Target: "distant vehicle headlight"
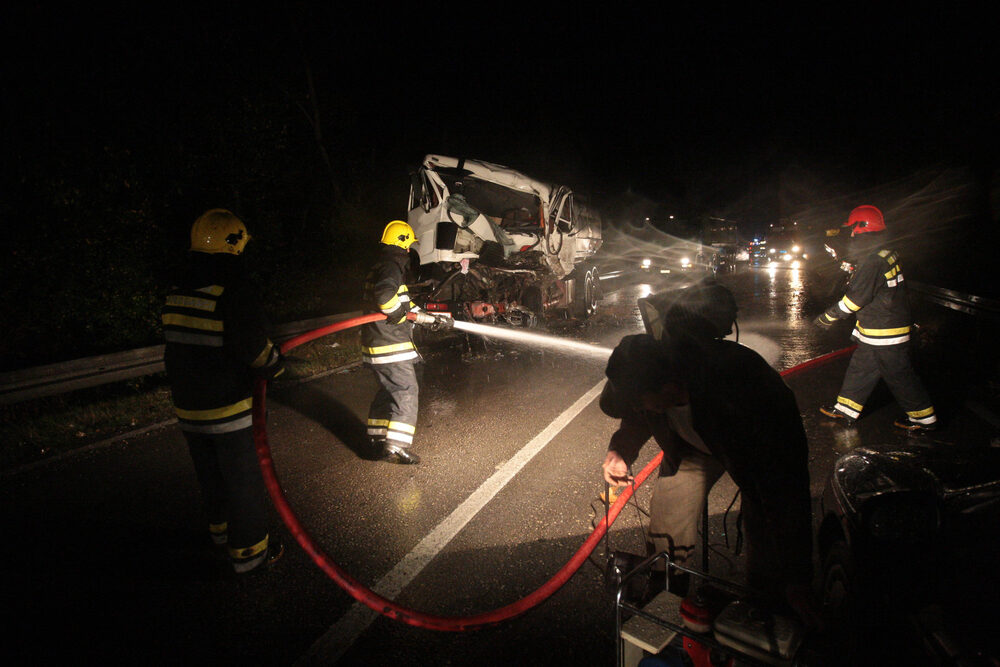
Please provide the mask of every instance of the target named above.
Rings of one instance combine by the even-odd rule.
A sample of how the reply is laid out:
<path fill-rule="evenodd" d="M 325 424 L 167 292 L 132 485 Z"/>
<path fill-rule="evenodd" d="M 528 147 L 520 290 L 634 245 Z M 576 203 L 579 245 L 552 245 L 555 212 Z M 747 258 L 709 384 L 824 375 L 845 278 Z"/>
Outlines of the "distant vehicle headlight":
<path fill-rule="evenodd" d="M 800 251 L 800 247 L 796 245 L 791 248 L 791 251 L 795 253 L 801 252 Z"/>
<path fill-rule="evenodd" d="M 680 262 L 682 266 L 686 266 L 690 265 L 690 258 L 688 257 L 682 257 L 680 261 Z"/>
<path fill-rule="evenodd" d="M 767 251 L 770 253 L 775 253 L 776 251 L 776 249 L 775 248 L 771 248 Z"/>
<path fill-rule="evenodd" d="M 791 260 L 791 255 L 787 254 L 783 254 L 781 257 L 783 261 L 787 261 Z"/>
<path fill-rule="evenodd" d="M 646 258 L 641 261 L 642 268 L 648 269 L 651 265 L 651 259 L 647 258 Z"/>
<path fill-rule="evenodd" d="M 802 259 L 805 260 L 807 260 L 809 257 L 807 253 L 803 253 L 802 255 Z"/>

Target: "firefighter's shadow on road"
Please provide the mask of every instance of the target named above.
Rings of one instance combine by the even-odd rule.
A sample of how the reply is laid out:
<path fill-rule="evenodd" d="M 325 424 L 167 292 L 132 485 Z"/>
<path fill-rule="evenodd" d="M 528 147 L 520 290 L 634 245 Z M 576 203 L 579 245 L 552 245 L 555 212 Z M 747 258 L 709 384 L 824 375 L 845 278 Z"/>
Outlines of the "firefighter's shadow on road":
<path fill-rule="evenodd" d="M 381 451 L 377 451 L 371 445 L 367 435 L 366 424 L 350 408 L 316 387 L 305 384 L 297 386 L 277 389 L 269 394 L 269 399 L 294 411 L 311 420 L 333 435 L 357 456 L 365 460 L 377 460 L 381 455 Z"/>

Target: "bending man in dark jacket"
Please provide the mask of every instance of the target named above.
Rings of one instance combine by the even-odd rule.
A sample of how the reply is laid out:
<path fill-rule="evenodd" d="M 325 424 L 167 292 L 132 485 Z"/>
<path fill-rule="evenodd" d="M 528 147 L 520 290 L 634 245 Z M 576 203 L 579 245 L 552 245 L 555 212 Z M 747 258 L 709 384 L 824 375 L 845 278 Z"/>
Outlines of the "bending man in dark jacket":
<path fill-rule="evenodd" d="M 690 337 L 668 337 L 666 344 L 645 333 L 624 337 L 611 356 L 607 368 L 608 381 L 601 398 L 601 408 L 607 415 L 622 420 L 619 430 L 612 436 L 603 468 L 605 480 L 614 487 L 628 484 L 630 467 L 649 438 L 654 437 L 664 454 L 651 505 L 650 532 L 657 552 L 667 551 L 675 564 L 687 564 L 696 543 L 699 518 L 709 490 L 726 471 L 740 488 L 747 541 L 747 582 L 774 603 L 786 601 L 810 624 L 816 623 L 809 592 L 812 570 L 811 512 L 806 437 L 794 396 L 781 377 L 755 351 L 732 341 Z"/>

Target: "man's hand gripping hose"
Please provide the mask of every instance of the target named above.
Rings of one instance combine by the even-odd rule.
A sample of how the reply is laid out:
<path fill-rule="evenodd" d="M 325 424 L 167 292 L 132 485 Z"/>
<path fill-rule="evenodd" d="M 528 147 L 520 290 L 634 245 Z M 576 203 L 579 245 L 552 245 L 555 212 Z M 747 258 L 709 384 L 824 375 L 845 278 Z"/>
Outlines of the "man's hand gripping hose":
<path fill-rule="evenodd" d="M 373 592 L 332 561 L 312 539 L 289 504 L 276 474 L 268 440 L 266 420 L 266 381 L 258 379 L 255 384 L 253 406 L 253 433 L 258 459 L 266 487 L 282 519 L 296 541 L 324 572 L 352 597 L 380 614 L 412 626 L 439 631 L 468 631 L 494 625 L 522 614 L 545 600 L 562 587 L 587 559 L 633 494 L 634 489 L 639 487 L 660 464 L 662 452 L 658 453 L 635 477 L 634 483 L 623 488 L 607 514 L 568 562 L 547 582 L 530 594 L 506 606 L 473 616 L 452 617 L 427 614 L 403 607 Z M 384 315 L 376 313 L 334 323 L 288 340 L 281 344 L 282 353 L 314 339 L 346 329 L 384 319 Z M 841 356 L 854 348 L 849 348 L 788 370 L 785 374 L 820 361 Z"/>

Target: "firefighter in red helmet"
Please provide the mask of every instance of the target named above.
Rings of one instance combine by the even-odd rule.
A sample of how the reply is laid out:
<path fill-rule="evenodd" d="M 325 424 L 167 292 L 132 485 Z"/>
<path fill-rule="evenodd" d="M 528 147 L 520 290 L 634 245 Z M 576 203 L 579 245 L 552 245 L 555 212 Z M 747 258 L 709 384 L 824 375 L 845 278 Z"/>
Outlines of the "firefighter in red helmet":
<path fill-rule="evenodd" d="M 893 425 L 912 434 L 935 430 L 937 418 L 928 393 L 912 365 L 909 346 L 912 324 L 905 281 L 899 254 L 887 245 L 885 218 L 876 206 L 864 205 L 852 210 L 844 226 L 851 229 L 849 258 L 856 266 L 842 298 L 816 319 L 818 325 L 828 329 L 835 321 L 854 317 L 856 321 L 852 336 L 857 339 L 858 346 L 852 357 L 835 404 L 820 409 L 825 416 L 852 425 L 860 416 L 866 402 L 881 377 L 906 414 Z"/>

